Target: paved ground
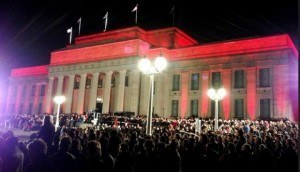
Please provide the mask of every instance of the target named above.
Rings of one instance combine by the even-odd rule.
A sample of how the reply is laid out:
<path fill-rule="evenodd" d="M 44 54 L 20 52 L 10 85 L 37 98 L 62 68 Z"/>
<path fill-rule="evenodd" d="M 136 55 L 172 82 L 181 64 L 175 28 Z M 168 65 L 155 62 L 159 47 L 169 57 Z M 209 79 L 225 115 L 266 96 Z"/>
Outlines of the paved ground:
<path fill-rule="evenodd" d="M 32 131 L 26 132 L 20 129 L 12 129 L 0 128 L 0 132 L 13 131 L 15 136 L 19 138 L 19 141 L 25 141 L 29 140 L 29 136 L 33 133 L 35 133 L 38 131 Z"/>

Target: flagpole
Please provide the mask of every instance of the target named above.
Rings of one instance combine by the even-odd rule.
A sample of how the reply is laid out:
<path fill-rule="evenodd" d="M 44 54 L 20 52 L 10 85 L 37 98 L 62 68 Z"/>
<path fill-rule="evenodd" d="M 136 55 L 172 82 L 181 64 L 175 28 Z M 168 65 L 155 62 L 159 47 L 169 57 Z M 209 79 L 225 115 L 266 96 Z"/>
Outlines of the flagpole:
<path fill-rule="evenodd" d="M 80 36 L 81 30 L 81 19 L 80 17 L 78 21 L 79 25 L 79 29 L 78 36 Z"/>
<path fill-rule="evenodd" d="M 135 24 L 137 24 L 137 19 L 138 15 L 137 17 L 138 9 L 137 7 L 136 9 L 136 15 L 135 20 Z M 138 6 L 138 5 L 137 4 L 137 6 Z"/>
<path fill-rule="evenodd" d="M 108 17 L 108 13 L 107 11 L 103 19 L 105 19 L 105 27 L 104 32 L 105 32 L 107 28 Z"/>
<path fill-rule="evenodd" d="M 69 44 L 71 44 L 72 40 L 72 27 L 68 29 L 67 32 L 68 33 L 70 34 L 69 39 Z"/>
<path fill-rule="evenodd" d="M 172 23 L 174 27 L 175 25 L 175 7 L 174 4 L 171 10 L 172 16 Z"/>
<path fill-rule="evenodd" d="M 137 24 L 137 19 L 138 21 L 137 17 L 138 9 L 138 4 L 135 4 L 137 5 L 133 8 L 132 12 L 135 12 L 135 24 Z"/>
<path fill-rule="evenodd" d="M 175 6 L 173 6 L 173 26 L 175 26 Z"/>

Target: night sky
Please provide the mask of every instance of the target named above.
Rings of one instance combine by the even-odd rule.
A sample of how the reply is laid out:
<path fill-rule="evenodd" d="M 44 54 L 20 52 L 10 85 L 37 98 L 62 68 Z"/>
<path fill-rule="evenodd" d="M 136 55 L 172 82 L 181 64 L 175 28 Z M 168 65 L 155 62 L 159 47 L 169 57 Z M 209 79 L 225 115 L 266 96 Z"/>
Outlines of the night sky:
<path fill-rule="evenodd" d="M 104 20 L 102 19 L 107 11 L 109 12 L 108 31 L 114 29 L 135 26 L 134 22 L 135 14 L 131 12 L 137 2 L 139 3 L 138 14 L 138 26 L 146 30 L 172 26 L 172 15 L 170 14 L 173 4 L 175 5 L 175 25 L 188 34 L 196 39 L 200 44 L 249 37 L 272 35 L 284 33 L 288 33 L 298 47 L 298 4 L 297 0 L 289 0 L 279 1 L 269 0 L 233 1 L 211 0 L 207 1 L 185 0 L 107 0 L 80 0 L 76 1 L 72 0 L 50 0 L 46 1 L 40 0 L 0 0 L 0 76 L 2 84 L 6 82 L 12 68 L 15 68 L 49 64 L 51 51 L 65 47 L 68 41 L 68 35 L 66 31 L 69 27 L 78 28 L 77 21 L 82 16 L 82 26 L 81 35 L 85 35 L 104 31 Z"/>

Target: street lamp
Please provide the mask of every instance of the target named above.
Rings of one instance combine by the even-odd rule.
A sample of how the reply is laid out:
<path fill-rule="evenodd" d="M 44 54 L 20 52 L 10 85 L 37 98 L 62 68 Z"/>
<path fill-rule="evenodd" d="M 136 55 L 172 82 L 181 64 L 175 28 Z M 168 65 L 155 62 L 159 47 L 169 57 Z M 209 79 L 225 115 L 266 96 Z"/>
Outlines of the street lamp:
<path fill-rule="evenodd" d="M 207 94 L 210 98 L 211 99 L 215 101 L 215 123 L 214 130 L 217 131 L 218 127 L 218 101 L 222 99 L 223 99 L 226 94 L 226 90 L 223 88 L 219 88 L 221 89 L 216 90 L 212 88 L 210 88 L 207 93 Z"/>
<path fill-rule="evenodd" d="M 165 58 L 160 55 L 161 56 L 157 57 L 154 61 L 154 65 L 148 58 L 145 58 L 141 59 L 138 63 L 138 68 L 145 74 L 150 76 L 150 93 L 149 107 L 147 115 L 146 132 L 147 135 L 152 135 L 152 125 L 153 101 L 154 82 L 154 76 L 162 72 L 167 66 L 167 62 Z"/>
<path fill-rule="evenodd" d="M 55 129 L 57 131 L 59 124 L 59 119 L 60 109 L 60 105 L 64 102 L 65 102 L 66 99 L 65 96 L 55 96 L 54 98 L 54 102 L 58 105 L 57 110 L 56 120 Z"/>

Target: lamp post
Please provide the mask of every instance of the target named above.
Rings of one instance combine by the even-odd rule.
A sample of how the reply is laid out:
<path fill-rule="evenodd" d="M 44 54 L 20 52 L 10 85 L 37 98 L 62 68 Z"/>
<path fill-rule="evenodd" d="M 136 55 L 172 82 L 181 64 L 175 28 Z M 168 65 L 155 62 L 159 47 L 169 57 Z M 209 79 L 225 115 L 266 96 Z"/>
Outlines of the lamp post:
<path fill-rule="evenodd" d="M 154 82 L 154 76 L 162 72 L 167 66 L 167 62 L 165 58 L 160 55 L 161 56 L 157 57 L 154 61 L 154 65 L 148 58 L 145 58 L 141 59 L 138 63 L 138 68 L 145 74 L 150 76 L 150 93 L 149 107 L 147 115 L 146 132 L 147 135 L 152 135 L 152 125 L 153 101 Z"/>
<path fill-rule="evenodd" d="M 64 102 L 65 102 L 66 99 L 65 96 L 55 96 L 54 98 L 54 102 L 58 105 L 57 110 L 56 120 L 55 127 L 56 132 L 57 131 L 59 124 L 59 119 L 60 109 L 60 105 Z"/>
<path fill-rule="evenodd" d="M 216 90 L 212 88 L 210 88 L 207 93 L 207 94 L 209 97 L 211 99 L 215 101 L 215 122 L 214 131 L 217 131 L 218 127 L 218 101 L 219 101 L 224 98 L 224 97 L 226 94 L 226 90 L 223 88 L 219 88 L 221 89 Z"/>

